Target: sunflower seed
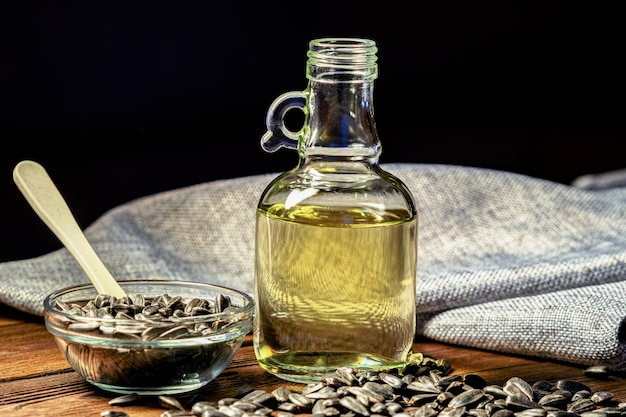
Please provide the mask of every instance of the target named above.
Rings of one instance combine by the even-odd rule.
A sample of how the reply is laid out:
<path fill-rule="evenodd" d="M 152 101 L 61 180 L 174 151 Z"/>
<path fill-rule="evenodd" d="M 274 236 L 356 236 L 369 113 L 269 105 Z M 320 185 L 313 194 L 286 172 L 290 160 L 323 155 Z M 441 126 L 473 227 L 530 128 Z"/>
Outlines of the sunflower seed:
<path fill-rule="evenodd" d="M 593 402 L 597 404 L 601 404 L 613 398 L 614 394 L 610 392 L 606 391 L 597 391 L 590 396 L 590 398 Z"/>
<path fill-rule="evenodd" d="M 109 405 L 115 405 L 122 406 L 127 405 L 138 402 L 140 398 L 139 394 L 133 393 L 132 394 L 128 394 L 116 397 L 108 401 Z"/>
<path fill-rule="evenodd" d="M 448 407 L 456 408 L 461 407 L 465 407 L 481 400 L 485 394 L 484 394 L 482 390 L 473 388 L 475 389 L 469 389 L 453 398 L 448 404 Z"/>
<path fill-rule="evenodd" d="M 162 407 L 172 409 L 184 410 L 184 408 L 180 402 L 175 397 L 166 395 L 161 395 L 157 397 L 159 403 Z"/>
<path fill-rule="evenodd" d="M 533 390 L 530 384 L 524 380 L 518 377 L 513 377 L 508 380 L 503 387 L 503 391 L 509 395 L 521 395 L 525 396 L 528 400 L 533 401 L 534 397 L 533 394 Z"/>
<path fill-rule="evenodd" d="M 104 410 L 106 411 L 102 411 L 100 414 L 101 417 L 129 417 L 128 414 L 122 411 L 114 410 Z"/>

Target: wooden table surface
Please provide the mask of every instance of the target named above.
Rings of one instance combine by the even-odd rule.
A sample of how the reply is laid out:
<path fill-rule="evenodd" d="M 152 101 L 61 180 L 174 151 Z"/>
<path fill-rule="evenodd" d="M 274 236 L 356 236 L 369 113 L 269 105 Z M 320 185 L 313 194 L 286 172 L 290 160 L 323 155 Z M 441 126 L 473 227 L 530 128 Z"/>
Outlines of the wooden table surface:
<path fill-rule="evenodd" d="M 23 313 L 0 303 L 0 416 L 43 416 L 76 417 L 99 416 L 102 411 L 113 409 L 126 412 L 130 417 L 159 417 L 165 410 L 153 397 L 135 404 L 122 407 L 109 405 L 108 401 L 120 395 L 100 391 L 84 381 L 68 364 L 45 327 L 42 318 Z M 587 385 L 594 391 L 606 390 L 614 393 L 614 401 L 626 402 L 626 379 L 622 376 L 612 376 L 606 380 L 588 377 L 582 373 L 586 367 L 465 348 L 428 341 L 417 341 L 413 351 L 448 360 L 452 366 L 452 373 L 464 375 L 470 373 L 478 374 L 490 384 L 504 384 L 510 377 L 517 376 L 531 383 L 544 379 L 554 382 L 561 379 L 573 379 Z M 258 365 L 255 359 L 250 336 L 248 336 L 229 367 L 217 378 L 200 391 L 201 396 L 216 400 L 233 396 L 237 389 L 247 383 L 269 392 L 282 384 L 293 390 L 299 390 L 304 386 L 286 382 L 264 372 Z"/>

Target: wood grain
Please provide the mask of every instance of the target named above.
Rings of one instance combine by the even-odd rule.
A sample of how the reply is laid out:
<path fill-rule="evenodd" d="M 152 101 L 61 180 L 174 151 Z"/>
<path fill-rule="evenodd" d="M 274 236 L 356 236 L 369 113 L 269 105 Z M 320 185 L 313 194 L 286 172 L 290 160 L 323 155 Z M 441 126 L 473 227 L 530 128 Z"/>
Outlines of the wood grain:
<path fill-rule="evenodd" d="M 108 401 L 118 395 L 101 391 L 82 380 L 78 374 L 71 369 L 45 327 L 41 318 L 29 315 L 0 304 L 0 414 L 18 417 L 49 416 L 73 417 L 99 416 L 102 411 L 110 409 L 123 410 L 132 417 L 159 417 L 164 410 L 154 399 L 144 399 L 139 403 L 123 407 L 109 405 Z M 413 351 L 425 353 L 436 358 L 446 358 L 452 365 L 454 373 L 464 374 L 474 373 L 479 375 L 491 384 L 502 384 L 513 376 L 518 376 L 531 383 L 543 379 L 555 382 L 560 379 L 573 379 L 586 384 L 595 391 L 604 390 L 613 392 L 617 401 L 626 402 L 626 380 L 621 376 L 602 380 L 588 377 L 583 374 L 584 367 L 570 364 L 467 348 L 439 343 L 428 340 L 417 340 Z M 214 400 L 233 396 L 242 385 L 247 384 L 269 392 L 282 384 L 293 390 L 299 390 L 304 386 L 283 381 L 263 371 L 256 362 L 250 336 L 248 336 L 228 368 L 199 393 Z M 181 401 L 193 402 L 193 398 L 182 396 Z"/>

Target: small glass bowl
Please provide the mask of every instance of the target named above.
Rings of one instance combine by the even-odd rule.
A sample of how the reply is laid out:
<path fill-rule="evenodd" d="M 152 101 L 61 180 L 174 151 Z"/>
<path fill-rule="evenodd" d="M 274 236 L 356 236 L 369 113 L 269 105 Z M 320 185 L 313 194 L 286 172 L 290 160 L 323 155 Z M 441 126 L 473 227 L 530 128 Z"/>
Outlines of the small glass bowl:
<path fill-rule="evenodd" d="M 44 316 L 46 328 L 54 337 L 58 346 L 71 366 L 88 382 L 101 389 L 122 394 L 156 395 L 179 394 L 199 389 L 217 377 L 229 364 L 252 326 L 254 306 L 253 299 L 245 293 L 229 288 L 203 283 L 167 280 L 119 281 L 129 298 L 108 300 L 108 296 L 99 296 L 94 286 L 90 284 L 69 287 L 50 294 L 44 299 Z M 160 301 L 156 307 L 146 305 Z"/>

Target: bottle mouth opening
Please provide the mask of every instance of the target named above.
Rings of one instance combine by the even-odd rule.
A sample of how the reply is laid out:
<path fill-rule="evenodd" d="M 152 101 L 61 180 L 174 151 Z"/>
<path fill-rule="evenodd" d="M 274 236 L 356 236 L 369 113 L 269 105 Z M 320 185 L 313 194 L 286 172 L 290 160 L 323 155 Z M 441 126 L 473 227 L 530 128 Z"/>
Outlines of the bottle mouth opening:
<path fill-rule="evenodd" d="M 337 74 L 337 72 L 363 79 L 363 78 L 372 79 L 377 77 L 377 47 L 375 41 L 370 39 L 356 38 L 321 38 L 312 40 L 309 44 L 308 59 L 309 69 L 308 73 L 310 78 L 318 79 L 324 75 L 330 73 Z"/>

